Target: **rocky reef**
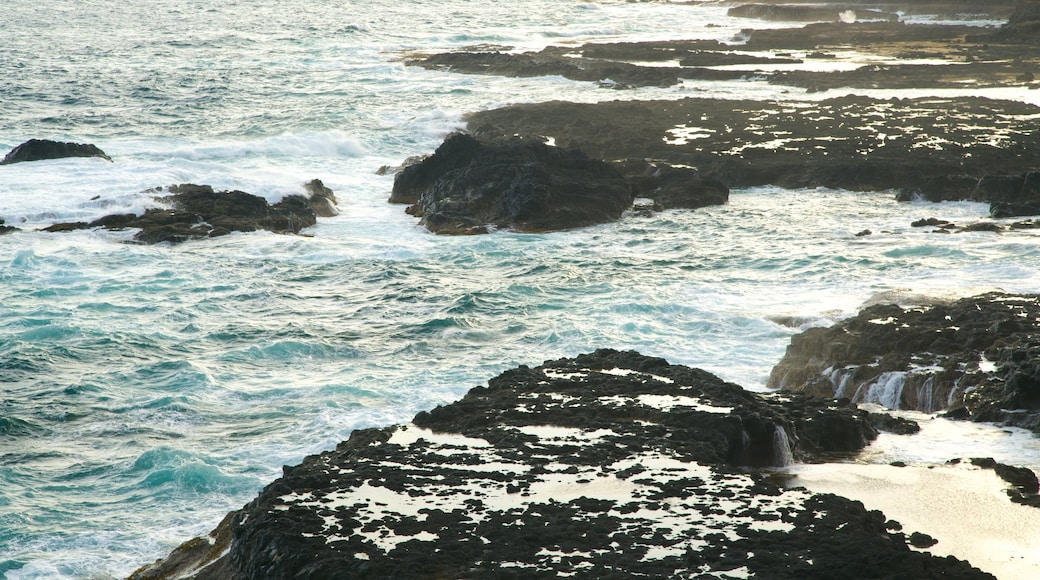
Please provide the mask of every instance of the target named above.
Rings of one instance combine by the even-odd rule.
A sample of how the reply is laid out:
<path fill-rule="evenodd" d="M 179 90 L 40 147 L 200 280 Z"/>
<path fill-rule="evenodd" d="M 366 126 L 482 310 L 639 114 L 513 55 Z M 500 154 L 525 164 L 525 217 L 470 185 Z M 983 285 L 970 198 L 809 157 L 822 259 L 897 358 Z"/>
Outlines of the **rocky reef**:
<path fill-rule="evenodd" d="M 899 531 L 899 525 L 849 499 L 778 487 L 766 473 L 747 468 L 783 465 L 794 458 L 811 461 L 861 448 L 876 435 L 867 413 L 845 403 L 792 394 L 773 396 L 754 394 L 705 372 L 632 352 L 602 351 L 511 370 L 470 391 L 461 401 L 418 414 L 411 424 L 356 431 L 333 451 L 309 457 L 264 489 L 255 500 L 227 517 L 209 537 L 190 540 L 164 559 L 133 573 L 134 580 L 161 578 L 609 578 L 750 575 L 773 578 L 885 577 L 894 569 L 914 578 L 984 578 L 990 576 L 952 557 L 938 558 L 911 545 L 928 543 Z"/>
<path fill-rule="evenodd" d="M 874 22 L 815 22 L 800 28 L 747 30 L 730 44 L 709 40 L 678 40 L 626 43 L 592 43 L 579 46 L 551 46 L 537 52 L 519 53 L 504 47 L 483 47 L 410 59 L 409 64 L 456 73 L 516 76 L 559 75 L 612 89 L 680 85 L 694 93 L 704 81 L 761 82 L 790 87 L 790 98 L 779 102 L 701 98 L 645 101 L 631 100 L 585 104 L 558 102 L 523 104 L 472 113 L 467 118 L 468 131 L 481 140 L 516 136 L 543 140 L 608 161 L 661 163 L 695 171 L 698 177 L 731 188 L 765 185 L 788 187 L 826 187 L 862 191 L 897 190 L 901 199 L 992 201 L 994 218 L 1040 213 L 1040 195 L 1027 177 L 1040 168 L 1040 144 L 1033 126 L 1040 108 L 1020 102 L 964 97 L 881 99 L 853 95 L 822 99 L 800 99 L 795 91 L 815 93 L 841 88 L 864 89 L 999 87 L 1037 88 L 1034 72 L 1040 64 L 1032 35 L 1038 11 L 1008 2 L 986 4 L 954 1 L 934 3 L 881 3 Z M 751 16 L 795 13 L 831 21 L 845 10 L 866 14 L 862 6 L 788 2 L 734 6 L 733 11 Z M 978 13 L 981 18 L 1013 18 L 1000 29 L 945 25 L 913 25 L 889 21 L 896 12 Z M 867 47 L 880 62 L 851 69 L 827 70 L 826 63 L 846 58 L 851 46 Z M 804 63 L 805 67 L 777 66 Z"/>
<path fill-rule="evenodd" d="M 515 105 L 467 115 L 468 128 L 476 137 L 488 139 L 515 134 L 552 140 L 561 147 L 578 148 L 593 157 L 604 159 L 652 159 L 675 165 L 698 168 L 700 174 L 732 188 L 767 185 L 795 188 L 820 186 L 858 191 L 911 190 L 935 180 L 965 175 L 965 190 L 944 198 L 968 199 L 978 180 L 988 175 L 1022 174 L 1040 166 L 1040 138 L 1030 129 L 1040 108 L 1019 102 L 972 98 L 876 99 L 856 95 L 809 102 L 790 101 L 775 103 L 746 100 L 699 98 L 652 101 L 612 101 L 593 104 L 554 102 Z M 974 199 L 991 202 L 985 194 L 995 190 L 986 187 Z"/>
<path fill-rule="evenodd" d="M 97 157 L 105 160 L 112 161 L 106 153 L 93 144 L 84 144 L 69 142 L 63 142 L 41 139 L 31 139 L 11 149 L 0 161 L 0 165 L 4 165 L 25 162 L 74 157 Z"/>
<path fill-rule="evenodd" d="M 650 198 L 655 209 L 693 208 L 726 203 L 729 189 L 717 181 L 702 178 L 694 169 L 636 159 L 612 163 L 590 158 L 580 150 L 550 146 L 543 139 L 498 138 L 479 140 L 463 132 L 448 136 L 434 154 L 406 166 L 396 174 L 390 202 L 408 204 L 407 213 L 421 218 L 421 223 L 430 231 L 443 234 L 474 234 L 504 228 L 527 232 L 563 230 L 616 220 L 631 206 L 635 197 Z"/>
<path fill-rule="evenodd" d="M 338 213 L 334 192 L 317 179 L 304 184 L 308 195 L 291 194 L 274 204 L 269 204 L 264 198 L 241 191 L 215 191 L 210 185 L 180 184 L 153 190 L 157 201 L 165 207 L 149 209 L 142 214 L 115 214 L 105 216 L 91 222 L 70 222 L 54 224 L 42 229 L 51 233 L 93 228 L 102 228 L 110 230 L 139 229 L 132 239 L 137 243 L 154 244 L 163 242 L 178 243 L 193 239 L 217 237 L 236 231 L 245 232 L 264 230 L 280 233 L 298 233 L 303 229 L 315 225 L 319 216 L 330 217 Z"/>
<path fill-rule="evenodd" d="M 812 328 L 793 337 L 784 357 L 772 371 L 768 386 L 823 397 L 847 397 L 855 403 L 877 403 L 891 409 L 915 409 L 927 412 L 947 411 L 950 416 L 1015 425 L 1040 432 L 1040 296 L 992 293 L 950 301 L 941 301 L 903 306 L 892 303 L 875 304 L 864 309 L 857 315 L 826 328 Z"/>

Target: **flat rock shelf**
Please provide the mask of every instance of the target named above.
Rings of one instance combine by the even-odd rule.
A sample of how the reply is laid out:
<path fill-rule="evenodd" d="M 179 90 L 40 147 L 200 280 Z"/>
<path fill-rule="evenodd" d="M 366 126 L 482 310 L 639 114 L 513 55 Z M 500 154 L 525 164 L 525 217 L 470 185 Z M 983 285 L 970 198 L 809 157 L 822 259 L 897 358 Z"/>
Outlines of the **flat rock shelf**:
<path fill-rule="evenodd" d="M 904 534 L 896 523 L 850 499 L 778 486 L 764 467 L 789 464 L 793 459 L 811 461 L 860 449 L 877 435 L 866 412 L 841 402 L 794 395 L 757 395 L 702 371 L 629 351 L 603 351 L 511 370 L 470 391 L 461 401 L 418 414 L 411 424 L 357 431 L 335 450 L 306 458 L 241 510 L 231 513 L 209 537 L 188 541 L 165 559 L 137 571 L 131 578 L 599 578 L 744 577 L 795 578 L 884 577 L 895 568 L 914 578 L 985 578 L 991 576 L 954 557 L 935 557 L 917 546 L 928 546 L 927 536 Z"/>

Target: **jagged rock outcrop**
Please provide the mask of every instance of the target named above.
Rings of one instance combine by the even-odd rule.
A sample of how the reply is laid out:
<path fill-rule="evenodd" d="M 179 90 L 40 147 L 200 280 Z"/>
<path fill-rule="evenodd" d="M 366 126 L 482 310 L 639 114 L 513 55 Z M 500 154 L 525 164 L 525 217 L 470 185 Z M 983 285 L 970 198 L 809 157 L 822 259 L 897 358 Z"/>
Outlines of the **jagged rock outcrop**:
<path fill-rule="evenodd" d="M 421 224 L 434 233 L 457 234 L 485 233 L 492 229 L 503 228 L 533 232 L 559 230 L 585 226 L 617 220 L 633 201 L 630 185 L 610 163 L 590 158 L 580 151 L 552 147 L 539 140 L 511 139 L 484 143 L 467 134 L 457 133 L 449 136 L 433 154 L 416 164 L 405 168 L 396 175 L 390 203 L 410 203 L 409 213 L 421 218 Z"/>
<path fill-rule="evenodd" d="M 904 308 L 895 304 L 875 304 L 864 309 L 857 315 L 826 328 L 812 328 L 793 337 L 785 355 L 771 373 L 768 386 L 825 397 L 846 397 L 855 402 L 874 402 L 893 409 L 916 409 L 928 412 L 949 410 L 952 416 L 1017 425 L 1040 432 L 1040 296 L 991 293 L 958 300 Z"/>
<path fill-rule="evenodd" d="M 244 232 L 264 230 L 280 233 L 299 233 L 302 229 L 316 225 L 317 216 L 332 216 L 337 214 L 336 199 L 332 191 L 316 178 L 304 186 L 309 196 L 295 194 L 286 196 L 276 204 L 269 204 L 264 198 L 241 191 L 215 191 L 210 185 L 183 184 L 154 189 L 157 200 L 167 207 L 147 209 L 143 214 L 116 214 L 104 216 L 91 222 L 58 223 L 47 227 L 42 231 L 59 232 L 91 228 L 118 230 L 132 228 L 141 229 L 133 236 L 136 242 L 154 244 L 163 242 L 178 243 L 189 240 L 221 236 L 235 231 Z"/>
<path fill-rule="evenodd" d="M 912 578 L 991 578 L 964 562 L 910 549 L 911 539 L 880 513 L 844 498 L 778 487 L 762 474 L 736 467 L 783 463 L 792 454 L 809 459 L 829 449 L 855 450 L 874 436 L 865 413 L 845 404 L 791 394 L 780 397 L 756 395 L 704 372 L 631 352 L 602 351 L 508 371 L 471 391 L 459 402 L 418 414 L 410 425 L 356 431 L 334 450 L 307 458 L 265 489 L 256 500 L 229 516 L 209 537 L 189 541 L 167 558 L 134 573 L 135 580 L 169 577 L 234 579 L 383 578 L 663 578 L 738 575 L 778 578 L 888 577 L 893 569 Z"/>
<path fill-rule="evenodd" d="M 4 165 L 24 162 L 73 157 L 98 157 L 112 162 L 110 157 L 94 144 L 84 144 L 36 139 L 31 139 L 17 146 L 0 159 L 0 165 Z"/>

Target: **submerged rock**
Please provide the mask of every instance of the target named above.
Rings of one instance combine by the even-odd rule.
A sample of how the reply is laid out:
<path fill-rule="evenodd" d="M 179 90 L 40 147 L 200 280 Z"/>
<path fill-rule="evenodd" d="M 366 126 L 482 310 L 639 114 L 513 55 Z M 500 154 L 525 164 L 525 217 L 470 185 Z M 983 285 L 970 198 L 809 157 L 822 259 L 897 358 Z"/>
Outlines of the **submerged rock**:
<path fill-rule="evenodd" d="M 309 457 L 262 491 L 255 500 L 231 515 L 208 537 L 189 541 L 164 560 L 138 570 L 131 578 L 398 578 L 659 578 L 739 575 L 778 578 L 886 577 L 894 569 L 911 578 L 990 578 L 956 558 L 940 558 L 910 548 L 911 541 L 880 513 L 835 495 L 814 495 L 801 488 L 781 489 L 763 474 L 738 468 L 748 465 L 774 465 L 791 457 L 814 458 L 826 450 L 856 450 L 875 434 L 864 413 L 844 404 L 794 395 L 774 397 L 753 394 L 704 372 L 631 352 L 603 351 L 511 370 L 470 391 L 460 402 L 418 414 L 410 425 L 356 431 L 333 451 Z"/>
<path fill-rule="evenodd" d="M 1040 433 L 1040 296 L 991 293 L 952 301 L 905 307 L 894 304 L 876 304 L 863 309 L 859 314 L 827 328 L 812 328 L 793 337 L 785 355 L 772 371 L 767 386 L 825 397 L 846 397 L 857 403 L 877 403 L 891 409 L 915 409 L 927 412 L 950 410 L 952 416 L 1017 425 Z"/>
<path fill-rule="evenodd" d="M 95 145 L 36 139 L 31 139 L 17 146 L 0 159 L 0 165 L 70 157 L 98 157 L 112 162 L 111 158 Z"/>

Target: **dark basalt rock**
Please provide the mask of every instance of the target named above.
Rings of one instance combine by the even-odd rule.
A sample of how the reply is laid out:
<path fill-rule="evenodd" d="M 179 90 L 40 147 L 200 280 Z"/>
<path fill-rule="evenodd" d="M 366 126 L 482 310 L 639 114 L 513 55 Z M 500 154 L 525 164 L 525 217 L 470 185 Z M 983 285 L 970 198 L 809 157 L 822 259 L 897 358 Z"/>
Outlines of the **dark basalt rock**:
<path fill-rule="evenodd" d="M 73 157 L 98 157 L 112 162 L 111 158 L 95 145 L 35 139 L 31 139 L 17 146 L 0 159 L 0 165 L 43 160 Z"/>
<path fill-rule="evenodd" d="M 8 234 L 19 230 L 19 228 L 12 226 L 6 225 L 4 219 L 0 217 L 0 235 Z"/>
<path fill-rule="evenodd" d="M 401 578 L 602 578 L 723 576 L 728 572 L 776 578 L 890 577 L 892 569 L 913 578 L 989 578 L 965 562 L 912 550 L 910 540 L 880 513 L 838 496 L 777 487 L 761 474 L 735 469 L 738 464 L 774 464 L 785 457 L 783 432 L 791 437 L 794 456 L 811 458 L 832 447 L 859 448 L 874 434 L 864 413 L 845 404 L 794 395 L 775 397 L 755 395 L 702 371 L 631 352 L 603 351 L 511 370 L 470 391 L 461 401 L 417 415 L 411 425 L 356 431 L 334 450 L 306 458 L 228 519 L 209 538 L 187 542 L 169 559 L 138 570 L 131 578 Z"/>
<path fill-rule="evenodd" d="M 521 77 L 559 75 L 573 80 L 596 82 L 600 87 L 671 86 L 683 81 L 718 80 L 755 80 L 801 88 L 814 92 L 844 87 L 870 89 L 921 88 L 962 88 L 966 86 L 1034 86 L 1036 65 L 1040 63 L 1035 50 L 1036 38 L 1029 38 L 1030 31 L 1040 29 L 1039 21 L 1021 22 L 993 34 L 974 26 L 909 25 L 892 20 L 893 11 L 921 7 L 920 3 L 872 13 L 860 7 L 833 6 L 812 14 L 816 7 L 798 6 L 736 7 L 731 10 L 800 12 L 815 20 L 829 20 L 797 28 L 742 31 L 742 52 L 773 53 L 769 56 L 733 55 L 733 47 L 713 40 L 683 40 L 548 47 L 538 52 L 469 51 L 431 55 L 411 60 L 408 64 L 466 74 L 490 74 Z M 890 58 L 893 63 L 870 65 L 847 71 L 784 70 L 771 72 L 754 66 L 790 60 L 792 51 L 805 52 L 805 59 L 830 58 L 837 52 L 846 51 L 849 46 L 869 46 L 877 55 Z M 1011 4 L 999 7 L 991 3 L 983 5 L 964 3 L 956 12 L 976 12 L 983 18 L 1007 17 Z M 840 13 L 850 9 L 867 20 L 871 16 L 884 22 L 835 23 Z M 942 60 L 954 66 L 898 61 L 903 60 Z M 712 68 L 732 64 L 749 65 L 743 70 Z M 653 66 L 633 64 L 639 61 L 653 61 Z"/>
<path fill-rule="evenodd" d="M 1027 168 L 1040 167 L 1040 133 L 1032 130 L 1040 107 L 1017 102 L 972 98 L 882 99 L 849 96 L 813 102 L 770 103 L 755 101 L 696 98 L 650 101 L 614 101 L 591 104 L 556 102 L 514 105 L 467 115 L 467 128 L 478 138 L 487 140 L 517 135 L 540 139 L 552 138 L 561 146 L 580 149 L 593 157 L 610 160 L 649 159 L 670 165 L 696 168 L 702 178 L 713 179 L 731 188 L 764 185 L 788 187 L 826 187 L 865 191 L 925 188 L 937 188 L 941 176 L 971 176 L 947 180 L 961 185 L 970 179 L 973 190 L 981 175 L 1019 174 Z M 1006 133 L 1006 141 L 994 146 L 993 132 Z M 961 188 L 953 198 L 970 199 L 972 192 Z"/>
<path fill-rule="evenodd" d="M 1040 166 L 1040 138 L 1034 129 L 1037 107 L 1016 102 L 981 99 L 895 99 L 881 101 L 852 96 L 819 102 L 768 103 L 702 99 L 587 104 L 551 103 L 512 106 L 469 116 L 469 131 L 482 139 L 522 136 L 537 139 L 552 137 L 563 147 L 580 149 L 592 157 L 610 160 L 647 159 L 677 167 L 690 167 L 730 188 L 770 184 L 785 187 L 826 187 L 868 191 L 899 190 L 901 199 L 998 201 L 988 193 L 983 177 L 1020 174 Z M 613 87 L 671 84 L 684 80 L 730 78 L 800 87 L 812 92 L 844 87 L 871 89 L 902 88 L 1033 87 L 1040 60 L 1031 42 L 994 44 L 980 38 L 978 26 L 909 25 L 897 22 L 827 23 L 789 29 L 745 31 L 741 54 L 714 40 L 661 41 L 549 47 L 537 53 L 468 52 L 429 56 L 409 64 L 466 73 L 521 76 L 560 75 Z M 892 60 L 895 64 L 871 65 L 850 71 L 756 71 L 755 65 L 783 60 L 826 58 L 851 46 L 869 46 L 875 54 Z M 997 18 L 1011 15 L 1013 4 L 1003 3 L 940 2 L 937 6 L 881 4 L 888 13 L 898 10 L 969 12 Z M 738 63 L 749 65 L 741 71 L 705 67 Z M 949 66 L 897 61 L 941 60 Z M 768 10 L 808 10 L 816 7 L 772 7 Z M 1029 210 L 1020 205 L 1010 211 L 1018 216 Z M 653 67 L 631 64 L 649 60 Z M 841 7 L 826 8 L 835 15 Z"/>
<path fill-rule="evenodd" d="M 784 357 L 773 369 L 768 386 L 825 397 L 848 397 L 855 402 L 878 402 L 891 408 L 914 409 L 931 412 L 949 409 L 953 417 L 1010 424 L 1040 431 L 1040 296 L 992 293 L 958 300 L 906 308 L 893 304 L 878 304 L 865 308 L 857 315 L 827 328 L 813 328 L 793 337 Z"/>
<path fill-rule="evenodd" d="M 638 198 L 652 199 L 657 210 L 685 208 L 691 209 L 728 203 L 729 189 L 716 179 L 702 176 L 697 169 L 690 167 L 677 167 L 661 162 L 650 162 L 639 159 L 629 159 L 615 164 L 632 186 L 633 195 Z"/>
<path fill-rule="evenodd" d="M 748 75 L 747 71 L 710 69 L 697 66 L 665 66 L 645 67 L 618 60 L 588 59 L 577 60 L 569 56 L 571 50 L 558 47 L 548 47 L 537 53 L 463 52 L 436 54 L 408 63 L 432 69 L 475 74 L 488 74 L 517 77 L 527 77 L 559 75 L 573 80 L 595 82 L 604 88 L 619 89 L 654 86 L 664 87 L 676 85 L 683 79 L 722 80 L 736 80 Z M 703 52 L 696 62 L 732 61 L 732 57 L 719 52 L 718 59 L 710 59 Z"/>
<path fill-rule="evenodd" d="M 154 190 L 159 201 L 170 207 L 166 209 L 151 208 L 140 215 L 130 214 L 112 214 L 90 222 L 59 223 L 46 227 L 43 231 L 58 232 L 92 228 L 119 230 L 130 228 L 141 229 L 133 236 L 136 242 L 150 244 L 166 242 L 179 243 L 189 240 L 221 236 L 235 231 L 244 232 L 261 230 L 297 234 L 303 229 L 315 225 L 317 216 L 336 215 L 336 200 L 332 191 L 316 179 L 304 185 L 310 196 L 289 195 L 272 205 L 261 197 L 241 191 L 216 191 L 209 185 L 182 184 Z"/>
<path fill-rule="evenodd" d="M 862 7 L 837 5 L 823 6 L 812 5 L 804 6 L 785 4 L 746 4 L 731 8 L 726 12 L 729 16 L 770 20 L 797 21 L 838 21 L 842 12 L 852 11 L 854 18 L 861 21 L 866 20 L 880 20 L 895 22 L 899 20 L 899 15 L 895 13 L 869 9 L 862 9 Z"/>
<path fill-rule="evenodd" d="M 591 159 L 580 151 L 552 147 L 539 140 L 522 139 L 482 142 L 467 134 L 458 133 L 449 136 L 433 155 L 403 170 L 396 175 L 390 203 L 413 203 L 408 212 L 418 217 L 426 228 L 436 233 L 459 234 L 486 233 L 491 228 L 506 228 L 529 232 L 561 230 L 617 220 L 632 203 L 631 187 L 613 165 L 602 161 Z"/>
<path fill-rule="evenodd" d="M 897 196 L 900 201 L 921 199 L 938 202 L 947 201 L 968 200 L 991 203 L 990 213 L 991 217 L 998 218 L 1035 215 L 1040 215 L 1040 172 L 1028 172 L 1016 174 L 999 174 L 987 173 L 977 176 L 959 174 L 934 176 L 923 179 L 911 186 L 901 188 Z"/>

